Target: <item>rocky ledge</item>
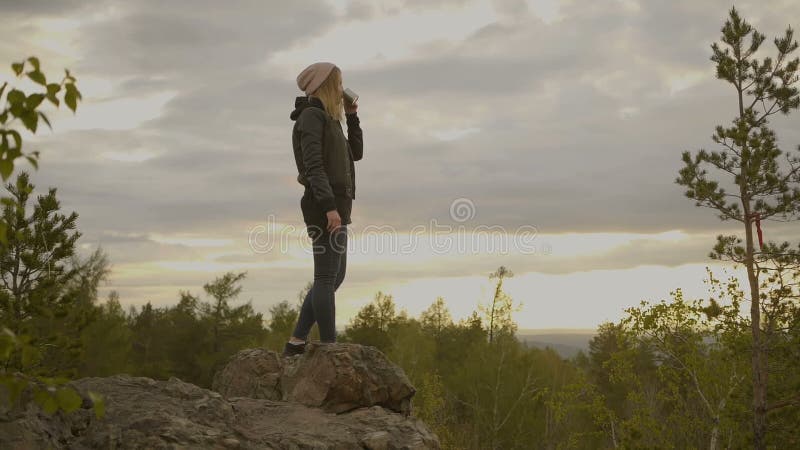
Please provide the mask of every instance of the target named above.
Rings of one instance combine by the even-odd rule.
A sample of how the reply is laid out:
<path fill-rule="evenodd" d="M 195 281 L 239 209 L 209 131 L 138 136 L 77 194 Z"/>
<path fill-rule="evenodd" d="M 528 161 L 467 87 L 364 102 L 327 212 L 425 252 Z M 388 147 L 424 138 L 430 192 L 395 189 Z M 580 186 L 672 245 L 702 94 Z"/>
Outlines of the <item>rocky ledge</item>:
<path fill-rule="evenodd" d="M 0 448 L 17 449 L 61 448 L 78 449 L 348 449 L 439 449 L 439 441 L 423 422 L 412 415 L 412 400 L 415 390 L 400 367 L 396 366 L 374 347 L 345 343 L 326 344 L 311 342 L 302 356 L 282 357 L 274 351 L 256 348 L 239 351 L 214 377 L 211 391 L 173 377 L 166 381 L 120 374 L 108 377 L 88 377 L 69 382 L 83 397 L 83 407 L 66 415 L 61 411 L 49 416 L 31 400 L 30 390 L 26 390 L 14 409 L 8 409 L 4 389 L 0 386 Z M 106 415 L 102 418 L 95 417 L 88 394 L 90 390 L 105 396 Z"/>

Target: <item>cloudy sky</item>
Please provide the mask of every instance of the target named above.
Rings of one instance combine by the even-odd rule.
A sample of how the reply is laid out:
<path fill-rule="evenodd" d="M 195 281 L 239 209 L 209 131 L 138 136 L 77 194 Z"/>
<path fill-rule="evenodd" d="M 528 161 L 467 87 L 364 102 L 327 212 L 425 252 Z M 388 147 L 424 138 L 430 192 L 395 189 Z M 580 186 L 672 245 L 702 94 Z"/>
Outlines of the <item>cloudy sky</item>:
<path fill-rule="evenodd" d="M 718 233 L 742 233 L 735 223 L 719 222 L 713 210 L 696 207 L 676 182 L 682 150 L 715 149 L 710 137 L 716 124 L 728 124 L 737 110 L 733 89 L 715 78 L 709 55 L 732 3 L 724 1 L 665 0 L 365 1 L 334 0 L 213 2 L 209 1 L 0 1 L 2 79 L 11 79 L 10 63 L 34 54 L 42 60 L 44 72 L 54 78 L 70 68 L 84 97 L 77 113 L 49 108 L 54 130 L 27 137 L 28 149 L 41 151 L 40 169 L 31 175 L 39 190 L 56 186 L 65 211 L 77 211 L 82 254 L 102 246 L 112 261 L 112 274 L 100 293 L 119 291 L 123 305 L 174 305 L 181 289 L 206 297 L 201 286 L 228 271 L 248 271 L 238 302 L 250 301 L 262 312 L 284 299 L 293 302 L 313 276 L 312 258 L 299 207 L 303 187 L 296 182 L 289 114 L 299 94 L 294 77 L 311 62 L 332 61 L 343 69 L 344 85 L 358 92 L 365 146 L 363 160 L 356 163 L 357 184 L 345 282 L 336 294 L 338 328 L 380 291 L 393 295 L 397 304 L 415 316 L 442 295 L 456 320 L 467 316 L 494 293 L 489 275 L 503 264 L 515 274 L 503 286 L 523 309 L 515 315 L 520 328 L 592 328 L 642 300 L 658 301 L 680 286 L 689 296 L 706 296 L 706 265 L 718 276 L 742 272 L 715 264 L 707 257 Z M 788 0 L 735 3 L 746 19 L 769 37 L 759 55 L 775 54 L 771 38 L 800 25 L 800 2 Z M 800 137 L 797 114 L 772 120 L 782 149 L 796 152 Z M 767 240 L 799 240 L 798 224 L 766 222 L 763 229 Z"/>

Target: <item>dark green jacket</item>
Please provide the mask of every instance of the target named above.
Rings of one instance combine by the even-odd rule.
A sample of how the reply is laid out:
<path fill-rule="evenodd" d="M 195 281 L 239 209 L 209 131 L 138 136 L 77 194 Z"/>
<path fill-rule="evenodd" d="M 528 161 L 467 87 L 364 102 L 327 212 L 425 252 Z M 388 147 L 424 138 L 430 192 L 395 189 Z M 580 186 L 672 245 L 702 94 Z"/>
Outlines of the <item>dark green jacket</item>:
<path fill-rule="evenodd" d="M 357 113 L 347 114 L 347 138 L 343 132 L 341 123 L 328 115 L 320 99 L 316 97 L 298 96 L 295 101 L 295 108 L 289 116 L 295 123 L 293 130 L 293 147 L 298 172 L 297 181 L 306 187 L 301 203 L 305 224 L 313 224 L 324 228 L 327 223 L 326 212 L 337 209 L 342 219 L 342 225 L 351 223 L 352 202 L 355 197 L 355 162 L 363 157 L 363 135 Z"/>

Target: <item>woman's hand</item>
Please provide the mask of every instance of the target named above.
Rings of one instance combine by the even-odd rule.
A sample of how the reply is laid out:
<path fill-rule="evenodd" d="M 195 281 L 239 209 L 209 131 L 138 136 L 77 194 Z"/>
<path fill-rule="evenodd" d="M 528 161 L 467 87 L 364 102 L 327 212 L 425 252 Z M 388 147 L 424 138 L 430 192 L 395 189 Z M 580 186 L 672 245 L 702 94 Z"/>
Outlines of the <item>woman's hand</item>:
<path fill-rule="evenodd" d="M 348 103 L 346 100 L 344 103 L 345 112 L 349 114 L 354 113 L 356 113 L 358 108 L 358 104 L 356 103 Z"/>
<path fill-rule="evenodd" d="M 331 234 L 341 226 L 341 217 L 336 209 L 326 212 L 327 218 L 327 229 Z"/>

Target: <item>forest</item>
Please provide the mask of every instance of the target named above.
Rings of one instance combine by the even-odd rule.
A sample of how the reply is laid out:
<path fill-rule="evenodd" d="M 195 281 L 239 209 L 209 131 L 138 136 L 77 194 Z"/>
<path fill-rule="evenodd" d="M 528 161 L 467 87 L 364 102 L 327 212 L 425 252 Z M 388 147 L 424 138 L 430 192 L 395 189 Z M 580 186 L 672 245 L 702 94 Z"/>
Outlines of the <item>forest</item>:
<path fill-rule="evenodd" d="M 403 369 L 417 390 L 412 411 L 433 429 L 445 448 L 708 448 L 739 448 L 753 445 L 749 427 L 752 381 L 749 371 L 751 337 L 746 321 L 737 315 L 744 295 L 735 279 L 719 281 L 709 272 L 711 300 L 688 300 L 676 288 L 668 301 L 631 307 L 621 322 L 600 324 L 587 352 L 566 360 L 552 350 L 525 346 L 516 337 L 517 324 L 512 319 L 515 303 L 502 289 L 503 279 L 513 274 L 503 266 L 492 274 L 498 286 L 494 300 L 476 309 L 470 317 L 454 323 L 444 298 L 438 297 L 418 318 L 398 309 L 391 295 L 381 292 L 353 318 L 336 340 L 374 346 Z M 263 347 L 279 352 L 294 327 L 305 289 L 294 302 L 283 301 L 272 307 L 267 318 L 253 310 L 252 304 L 235 302 L 246 273 L 227 273 L 202 286 L 204 298 L 181 291 L 175 305 L 157 308 L 149 304 L 124 310 L 115 291 L 101 302 L 96 297 L 97 284 L 108 275 L 106 258 L 98 251 L 88 259 L 57 265 L 61 276 L 68 277 L 57 291 L 37 283 L 31 285 L 53 296 L 53 302 L 21 311 L 26 326 L 15 329 L 38 337 L 29 343 L 45 350 L 23 367 L 19 358 L 7 358 L 6 370 L 16 367 L 40 376 L 77 378 L 125 373 L 165 380 L 173 376 L 209 389 L 214 372 L 241 348 Z M 795 311 L 789 328 L 772 336 L 769 393 L 775 404 L 790 398 L 800 383 L 798 318 Z M 770 417 L 768 441 L 784 444 L 798 444 L 796 425 L 800 419 L 797 408 L 788 402 Z M 319 339 L 316 324 L 308 339 Z"/>

